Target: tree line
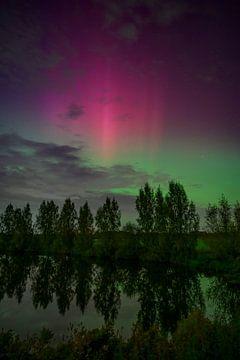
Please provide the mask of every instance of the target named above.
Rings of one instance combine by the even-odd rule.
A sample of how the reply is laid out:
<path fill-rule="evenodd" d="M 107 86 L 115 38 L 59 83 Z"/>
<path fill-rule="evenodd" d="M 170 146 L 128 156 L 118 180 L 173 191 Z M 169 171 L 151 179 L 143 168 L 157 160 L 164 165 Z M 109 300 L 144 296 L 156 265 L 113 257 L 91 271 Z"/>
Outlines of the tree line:
<path fill-rule="evenodd" d="M 100 232 L 115 232 L 120 230 L 121 224 L 121 212 L 118 204 L 115 198 L 111 199 L 107 197 L 105 203 L 97 209 L 96 216 L 94 218 L 87 201 L 80 208 L 78 214 L 74 202 L 69 198 L 66 199 L 61 210 L 52 200 L 48 201 L 43 201 L 40 206 L 37 214 L 35 223 L 33 224 L 32 216 L 29 203 L 23 209 L 15 208 L 10 204 L 6 207 L 5 212 L 0 216 L 1 232 L 10 236 L 23 232 L 30 235 L 33 233 L 40 233 L 46 238 L 58 233 L 63 233 L 69 236 L 73 233 L 78 232 L 84 235 L 93 234 L 95 231 Z M 147 183 L 139 190 L 139 194 L 136 198 L 136 208 L 138 215 L 137 222 L 139 231 L 144 232 L 171 232 L 184 233 L 198 230 L 199 224 L 199 218 L 194 204 L 188 200 L 185 190 L 181 184 L 173 181 L 169 183 L 169 190 L 165 198 L 159 186 L 156 191 Z M 129 229 L 129 224 L 122 228 Z"/>
<path fill-rule="evenodd" d="M 87 201 L 77 210 L 73 201 L 68 197 L 61 208 L 51 200 L 42 202 L 38 210 L 35 221 L 34 222 L 29 203 L 22 209 L 9 204 L 0 217 L 0 226 L 1 236 L 5 244 L 11 243 L 11 247 L 17 250 L 31 248 L 31 242 L 34 236 L 38 236 L 43 244 L 51 249 L 57 237 L 60 241 L 61 245 L 63 249 L 71 250 L 77 237 L 81 237 L 83 244 L 88 241 L 95 234 L 112 234 L 120 231 L 121 227 L 121 212 L 118 203 L 116 199 L 107 197 L 104 204 L 97 209 L 94 217 Z M 169 181 L 168 192 L 164 195 L 160 186 L 156 190 L 147 183 L 140 189 L 137 197 L 135 203 L 137 214 L 136 225 L 129 222 L 121 228 L 125 233 L 152 234 L 163 234 L 176 235 L 197 234 L 199 230 L 199 216 L 196 210 L 195 204 L 189 200 L 183 185 L 178 182 Z M 219 202 L 218 206 L 209 204 L 206 213 L 206 223 L 208 232 L 222 233 L 235 232 L 240 232 L 240 204 L 237 202 L 233 210 L 223 195 Z"/>
<path fill-rule="evenodd" d="M 235 232 L 240 233 L 240 203 L 237 201 L 233 208 L 231 206 L 223 194 L 217 204 L 209 204 L 206 213 L 206 223 L 207 231 L 211 233 L 222 233 L 227 234 Z"/>

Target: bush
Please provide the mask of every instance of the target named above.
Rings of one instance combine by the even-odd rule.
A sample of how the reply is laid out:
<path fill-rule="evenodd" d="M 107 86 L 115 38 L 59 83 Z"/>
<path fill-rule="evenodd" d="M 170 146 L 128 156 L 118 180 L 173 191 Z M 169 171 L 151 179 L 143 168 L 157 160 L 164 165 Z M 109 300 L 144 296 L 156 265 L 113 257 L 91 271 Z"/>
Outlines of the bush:
<path fill-rule="evenodd" d="M 176 331 L 173 336 L 173 342 L 175 349 L 176 355 L 176 359 L 183 360 L 200 360 L 213 359 L 213 345 L 214 341 L 213 328 L 212 324 L 209 319 L 205 318 L 201 312 L 196 310 L 197 311 L 192 312 L 188 318 L 184 319 L 179 323 Z"/>
<path fill-rule="evenodd" d="M 141 326 L 137 325 L 133 330 L 133 333 L 127 344 L 127 359 L 132 360 L 143 360 L 147 359 L 152 360 L 158 359 L 165 360 L 169 360 L 173 359 L 173 351 L 172 344 L 168 340 L 168 339 L 162 336 L 159 327 L 156 325 L 151 326 L 148 330 L 144 330 Z"/>
<path fill-rule="evenodd" d="M 128 339 L 124 339 L 110 325 L 98 329 L 88 330 L 83 327 L 72 329 L 69 336 L 57 343 L 53 337 L 53 333 L 47 329 L 43 329 L 38 336 L 34 335 L 28 338 L 22 339 L 11 331 L 0 332 L 0 359 L 29 360 L 75 360 L 79 359 L 98 360 L 153 360 L 157 359 L 166 360 L 215 360 L 234 360 L 240 358 L 240 324 L 239 317 L 237 317 L 229 323 L 213 322 L 204 317 L 200 311 L 195 311 L 186 318 L 178 323 L 177 329 L 171 338 L 162 334 L 161 330 L 156 323 L 145 331 L 139 323 L 133 328 L 132 336 Z"/>

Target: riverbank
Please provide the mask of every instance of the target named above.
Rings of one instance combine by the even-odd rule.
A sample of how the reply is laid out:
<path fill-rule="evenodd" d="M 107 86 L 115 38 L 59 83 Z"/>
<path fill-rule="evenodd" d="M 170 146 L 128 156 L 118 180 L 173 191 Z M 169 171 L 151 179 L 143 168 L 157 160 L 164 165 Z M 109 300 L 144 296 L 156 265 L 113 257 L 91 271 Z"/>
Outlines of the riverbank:
<path fill-rule="evenodd" d="M 79 256 L 86 260 L 93 262 L 104 261 L 131 261 L 142 265 L 154 263 L 159 264 L 178 265 L 182 265 L 195 271 L 204 273 L 208 275 L 214 274 L 219 274 L 224 275 L 229 282 L 239 284 L 240 280 L 240 241 L 239 236 L 235 235 L 211 234 L 202 233 L 198 235 L 192 235 L 150 234 L 131 234 L 124 232 L 111 232 L 113 233 L 100 234 L 86 238 L 78 237 L 75 239 L 74 246 L 70 249 L 60 245 L 61 241 L 57 239 L 50 244 L 43 243 L 41 237 L 35 236 L 27 249 L 24 248 L 20 249 L 8 246 L 0 246 L 0 250 L 2 254 L 23 254 L 53 256 L 64 255 Z"/>

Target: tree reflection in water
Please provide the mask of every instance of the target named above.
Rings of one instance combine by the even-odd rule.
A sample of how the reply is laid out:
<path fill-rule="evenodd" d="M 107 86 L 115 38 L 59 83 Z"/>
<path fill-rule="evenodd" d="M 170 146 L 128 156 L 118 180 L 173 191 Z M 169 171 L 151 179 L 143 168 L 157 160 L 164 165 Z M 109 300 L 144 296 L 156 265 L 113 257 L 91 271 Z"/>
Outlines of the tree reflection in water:
<path fill-rule="evenodd" d="M 82 315 L 92 298 L 96 310 L 103 318 L 105 323 L 113 325 L 118 316 L 121 305 L 121 300 L 123 296 L 130 298 L 135 297 L 140 306 L 137 316 L 137 323 L 145 329 L 157 323 L 165 333 L 173 332 L 179 320 L 187 315 L 195 308 L 205 311 L 205 301 L 201 288 L 198 274 L 181 267 L 167 267 L 163 265 L 150 265 L 143 267 L 131 264 L 106 263 L 99 265 L 93 264 L 77 257 L 63 256 L 56 257 L 44 256 L 34 257 L 1 255 L 0 260 L 0 302 L 6 296 L 10 298 L 15 297 L 19 304 L 22 299 L 28 285 L 30 289 L 33 304 L 36 309 L 40 308 L 45 309 L 55 300 L 60 314 L 64 315 L 70 308 L 71 304 L 75 302 Z M 215 278 L 208 290 L 208 297 L 214 302 L 216 313 L 220 316 L 227 318 L 233 317 L 240 305 L 240 291 L 235 287 L 228 284 L 226 280 Z"/>
<path fill-rule="evenodd" d="M 15 256 L 2 255 L 0 258 L 0 300 L 2 300 L 5 294 L 10 298 L 15 297 L 18 303 L 20 303 L 23 297 L 23 295 L 26 290 L 27 279 L 28 279 L 31 270 L 31 266 L 33 263 L 33 258 L 29 257 L 19 257 Z"/>
<path fill-rule="evenodd" d="M 208 298 L 214 303 L 215 307 L 215 316 L 220 320 L 224 321 L 228 321 L 234 319 L 236 315 L 239 315 L 240 311 L 240 292 L 239 285 L 229 283 L 224 277 L 217 277 L 212 280 L 211 285 L 208 289 L 207 294 Z"/>
<path fill-rule="evenodd" d="M 87 306 L 92 294 L 93 280 L 93 264 L 91 264 L 81 259 L 77 258 L 74 264 L 75 266 L 75 288 L 76 300 L 76 304 L 80 309 L 82 313 L 83 314 Z"/>
<path fill-rule="evenodd" d="M 33 305 L 37 310 L 38 306 L 46 309 L 49 303 L 53 302 L 54 287 L 54 283 L 55 263 L 53 257 L 43 257 L 38 257 L 38 262 L 32 270 L 31 275 L 31 288 Z"/>
<path fill-rule="evenodd" d="M 113 324 L 116 319 L 118 315 L 119 309 L 121 305 L 121 295 L 120 284 L 121 284 L 117 268 L 115 264 L 108 265 L 110 266 L 105 266 L 101 269 L 96 269 L 96 275 L 94 281 L 94 301 L 96 310 L 103 315 L 105 322 Z"/>
<path fill-rule="evenodd" d="M 204 311 L 204 301 L 201 289 L 198 275 L 178 267 L 172 268 L 166 268 L 162 267 L 157 269 L 142 269 L 140 272 L 140 278 L 138 291 L 139 297 L 139 301 L 141 306 L 138 315 L 138 320 L 145 330 L 155 323 L 159 323 L 163 331 L 172 332 L 175 328 L 178 322 L 182 317 L 186 317 L 190 311 L 196 308 L 199 308 Z"/>

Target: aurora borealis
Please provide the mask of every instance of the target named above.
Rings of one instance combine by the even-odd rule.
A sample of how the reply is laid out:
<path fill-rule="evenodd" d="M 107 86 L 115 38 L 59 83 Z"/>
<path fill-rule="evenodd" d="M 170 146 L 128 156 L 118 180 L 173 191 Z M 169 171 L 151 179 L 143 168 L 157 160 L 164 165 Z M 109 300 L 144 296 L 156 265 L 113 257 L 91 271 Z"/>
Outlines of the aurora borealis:
<path fill-rule="evenodd" d="M 114 195 L 118 199 L 125 219 L 134 214 L 134 198 L 140 188 L 147 180 L 156 187 L 159 183 L 165 192 L 169 179 L 179 180 L 199 209 L 204 209 L 209 202 L 216 202 L 223 192 L 232 204 L 240 198 L 239 181 L 240 177 L 239 146 L 240 128 L 239 88 L 240 80 L 239 62 L 240 7 L 237 1 L 118 0 L 62 1 L 8 1 L 1 1 L 0 26 L 0 159 L 1 208 L 10 202 L 23 205 L 28 200 L 33 208 L 37 208 L 43 199 L 52 199 L 60 203 L 69 195 L 77 205 L 87 199 L 94 210 L 107 195 Z"/>

